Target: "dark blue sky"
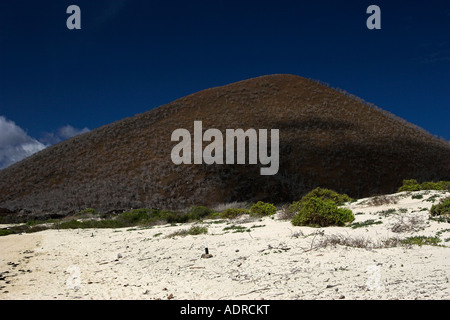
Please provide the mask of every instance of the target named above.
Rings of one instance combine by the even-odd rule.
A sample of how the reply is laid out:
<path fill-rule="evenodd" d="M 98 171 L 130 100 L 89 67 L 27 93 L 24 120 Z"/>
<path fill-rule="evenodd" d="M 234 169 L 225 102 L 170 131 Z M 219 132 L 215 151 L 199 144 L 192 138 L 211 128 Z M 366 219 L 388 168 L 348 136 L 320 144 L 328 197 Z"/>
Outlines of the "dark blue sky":
<path fill-rule="evenodd" d="M 68 124 L 76 128 L 94 128 L 153 108 L 200 90 L 266 74 L 287 73 L 321 80 L 346 90 L 425 129 L 431 133 L 450 140 L 450 2 L 433 0 L 421 1 L 373 0 L 259 1 L 209 0 L 200 1 L 104 0 L 40 0 L 36 1 L 0 0 L 0 115 L 14 122 L 39 141 L 44 135 Z M 382 30 L 368 30 L 366 9 L 371 3 L 381 7 Z M 81 30 L 68 30 L 66 9 L 73 3 L 81 8 Z"/>

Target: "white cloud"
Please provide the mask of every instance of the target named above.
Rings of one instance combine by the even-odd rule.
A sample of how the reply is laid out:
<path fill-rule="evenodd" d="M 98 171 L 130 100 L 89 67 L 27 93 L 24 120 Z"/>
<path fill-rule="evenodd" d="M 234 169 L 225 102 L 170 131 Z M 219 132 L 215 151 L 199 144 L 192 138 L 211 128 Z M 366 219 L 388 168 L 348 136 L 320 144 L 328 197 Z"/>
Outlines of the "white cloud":
<path fill-rule="evenodd" d="M 21 160 L 47 147 L 46 145 L 31 137 L 21 128 L 11 121 L 0 115 L 0 169 L 5 168 L 16 162 Z"/>
<path fill-rule="evenodd" d="M 8 120 L 4 116 L 0 116 L 0 169 L 5 168 L 37 152 L 42 150 L 51 145 L 80 134 L 91 131 L 88 128 L 78 129 L 70 125 L 64 126 L 57 130 L 57 133 L 45 133 L 39 141 L 31 137 L 21 128 L 12 121 Z"/>
<path fill-rule="evenodd" d="M 77 129 L 70 125 L 66 125 L 58 129 L 56 133 L 54 132 L 47 132 L 43 134 L 39 141 L 45 144 L 50 145 L 55 144 L 62 141 L 80 134 L 82 134 L 90 131 L 90 129 L 86 127 L 82 129 Z"/>
<path fill-rule="evenodd" d="M 82 129 L 78 129 L 71 126 L 71 125 L 67 125 L 63 127 L 61 127 L 58 131 L 58 135 L 63 139 L 67 139 L 83 133 L 89 132 L 90 130 L 86 127 Z"/>

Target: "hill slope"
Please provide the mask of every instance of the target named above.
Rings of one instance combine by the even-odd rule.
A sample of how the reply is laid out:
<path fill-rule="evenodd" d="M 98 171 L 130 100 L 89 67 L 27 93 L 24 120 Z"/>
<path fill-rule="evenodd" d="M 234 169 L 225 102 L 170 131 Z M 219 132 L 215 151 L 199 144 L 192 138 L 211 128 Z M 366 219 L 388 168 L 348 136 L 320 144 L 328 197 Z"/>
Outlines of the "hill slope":
<path fill-rule="evenodd" d="M 50 147 L 0 172 L 0 208 L 15 210 L 25 209 L 37 213 L 43 212 L 65 214 L 89 207 L 105 211 L 135 207 L 181 208 L 195 204 L 210 205 L 232 201 L 263 200 L 275 202 L 298 200 L 303 194 L 318 186 L 331 188 L 355 197 L 394 192 L 405 178 L 414 178 L 418 180 L 450 180 L 450 146 L 409 124 L 316 82 L 292 75 L 271 75 L 238 82 L 226 86 L 204 90 L 142 114 L 110 124 Z M 171 160 L 171 150 L 178 143 L 170 141 L 174 129 L 185 128 L 192 133 L 195 120 L 203 120 L 203 130 L 215 127 L 224 133 L 226 129 L 280 129 L 280 166 L 277 176 L 261 176 L 259 165 L 174 165 Z"/>

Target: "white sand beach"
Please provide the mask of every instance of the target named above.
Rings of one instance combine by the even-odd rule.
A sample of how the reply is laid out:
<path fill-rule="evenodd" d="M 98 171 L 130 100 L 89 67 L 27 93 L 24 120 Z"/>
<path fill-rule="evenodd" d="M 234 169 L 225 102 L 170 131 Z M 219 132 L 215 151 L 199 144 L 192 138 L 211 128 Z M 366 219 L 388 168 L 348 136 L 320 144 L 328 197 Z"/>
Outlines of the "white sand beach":
<path fill-rule="evenodd" d="M 446 299 L 450 299 L 450 240 L 450 223 L 429 220 L 428 210 L 434 202 L 426 201 L 434 196 L 436 201 L 450 194 L 438 191 L 421 191 L 391 195 L 399 198 L 397 204 L 368 205 L 368 198 L 346 205 L 356 215 L 354 223 L 372 220 L 379 223 L 357 228 L 345 227 L 312 228 L 308 227 L 295 227 L 288 221 L 279 219 L 280 213 L 260 219 L 245 217 L 234 220 L 209 220 L 197 224 L 208 228 L 208 234 L 166 237 L 176 231 L 189 228 L 192 224 L 155 226 L 148 228 L 60 230 L 47 230 L 41 232 L 0 237 L 0 299 L 213 299 Z M 395 238 L 403 239 L 413 236 L 438 236 L 441 240 L 438 246 L 399 245 L 394 247 L 382 248 L 383 240 Z M 348 242 L 366 243 L 365 248 L 357 248 L 344 245 L 331 245 L 330 240 L 338 237 Z M 206 244 L 213 258 L 201 258 Z M 412 199 L 412 195 L 423 195 L 423 199 Z M 389 209 L 395 209 L 395 213 L 385 213 Z M 223 230 L 234 225 L 233 229 Z"/>

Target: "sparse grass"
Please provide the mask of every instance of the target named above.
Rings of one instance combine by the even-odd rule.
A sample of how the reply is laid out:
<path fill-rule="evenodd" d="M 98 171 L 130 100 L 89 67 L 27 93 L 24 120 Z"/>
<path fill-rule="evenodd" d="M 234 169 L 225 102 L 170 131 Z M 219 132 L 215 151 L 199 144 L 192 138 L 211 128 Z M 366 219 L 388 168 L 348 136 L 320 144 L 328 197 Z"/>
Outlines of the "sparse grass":
<path fill-rule="evenodd" d="M 234 225 L 233 223 L 233 225 L 223 228 L 223 231 L 231 231 L 234 233 L 251 232 L 253 228 L 254 229 L 257 228 L 265 227 L 265 225 L 252 225 L 251 227 L 247 228 L 243 226 L 239 225 Z"/>
<path fill-rule="evenodd" d="M 372 219 L 370 219 L 362 222 L 358 222 L 350 224 L 349 227 L 351 227 L 353 229 L 367 227 L 371 225 L 375 225 L 382 224 L 382 221 L 376 221 Z"/>
<path fill-rule="evenodd" d="M 312 243 L 311 246 L 312 249 L 316 249 L 325 248 L 329 246 L 333 246 L 334 247 L 338 245 L 355 248 L 374 249 L 389 248 L 398 246 L 400 244 L 400 240 L 397 238 L 390 238 L 382 239 L 376 242 L 375 242 L 368 238 L 361 236 L 353 237 L 346 235 L 336 234 L 325 236 L 318 240 L 316 244 Z"/>
<path fill-rule="evenodd" d="M 261 228 L 266 226 L 264 225 L 254 225 L 250 227 L 252 229 L 257 228 Z"/>
<path fill-rule="evenodd" d="M 391 231 L 396 233 L 409 232 L 416 232 L 425 229 L 425 222 L 422 216 L 416 215 L 397 215 L 396 220 L 391 228 Z"/>
<path fill-rule="evenodd" d="M 438 237 L 438 238 L 444 233 L 450 233 L 450 229 L 443 229 L 441 230 L 436 233 L 436 237 Z"/>
<path fill-rule="evenodd" d="M 5 235 L 10 234 L 32 233 L 46 230 L 50 228 L 52 228 L 47 225 L 45 225 L 39 224 L 30 226 L 26 224 L 22 224 L 20 225 L 16 225 L 11 227 L 7 229 L 2 229 L 5 230 Z"/>
<path fill-rule="evenodd" d="M 62 222 L 56 225 L 57 229 L 92 229 L 99 228 L 97 229 L 110 228 L 120 228 L 129 227 L 130 225 L 122 221 L 109 219 L 107 220 L 93 220 L 81 221 L 73 219 L 73 220 Z"/>
<path fill-rule="evenodd" d="M 433 195 L 426 199 L 425 201 L 434 203 L 439 197 L 440 196 L 436 194 L 434 195 Z"/>
<path fill-rule="evenodd" d="M 384 210 L 382 211 L 378 211 L 377 214 L 379 214 L 381 216 L 386 217 L 392 215 L 397 214 L 397 213 L 395 209 L 391 208 L 391 209 Z"/>
<path fill-rule="evenodd" d="M 219 220 L 214 220 L 203 222 L 206 224 L 216 224 L 227 223 L 227 220 L 221 219 L 217 219 Z"/>
<path fill-rule="evenodd" d="M 397 237 L 392 237 L 379 240 L 375 242 L 367 238 L 361 236 L 355 237 L 348 236 L 348 235 L 335 234 L 333 235 L 326 236 L 318 240 L 315 244 L 312 243 L 311 249 L 316 249 L 325 248 L 329 246 L 333 246 L 339 245 L 343 246 L 356 248 L 375 249 L 379 249 L 397 247 L 401 246 L 410 247 L 414 245 L 422 246 L 425 245 L 437 246 L 441 241 L 438 237 L 433 237 L 417 236 L 401 239 Z"/>
<path fill-rule="evenodd" d="M 450 217 L 442 217 L 440 216 L 436 217 L 430 216 L 429 220 L 435 221 L 439 223 L 450 223 Z"/>
<path fill-rule="evenodd" d="M 404 245 L 416 245 L 421 246 L 426 245 L 437 246 L 441 241 L 438 237 L 434 237 L 416 236 L 412 236 L 414 237 L 409 237 L 401 240 L 400 242 Z"/>
<path fill-rule="evenodd" d="M 389 204 L 396 204 L 399 200 L 399 196 L 385 195 L 379 195 L 381 196 L 376 196 L 369 199 L 368 199 L 366 203 L 370 206 L 379 206 Z"/>
<path fill-rule="evenodd" d="M 251 230 L 243 226 L 237 225 L 233 225 L 226 227 L 222 230 L 225 231 L 232 231 L 233 233 L 250 232 Z"/>
<path fill-rule="evenodd" d="M 52 224 L 57 223 L 61 221 L 61 219 L 57 219 L 39 220 L 35 220 L 31 219 L 33 220 L 28 220 L 25 224 L 30 227 L 33 226 L 45 224 Z"/>
<path fill-rule="evenodd" d="M 172 238 L 178 236 L 185 237 L 183 236 L 194 235 L 206 234 L 208 231 L 207 227 L 193 226 L 192 227 L 188 229 L 182 230 L 177 231 L 167 236 L 167 238 Z"/>

